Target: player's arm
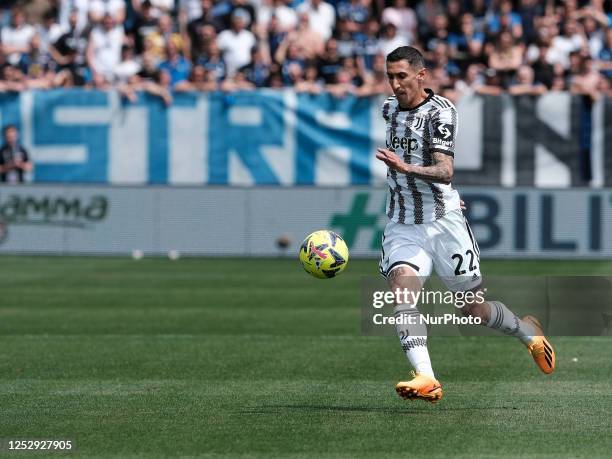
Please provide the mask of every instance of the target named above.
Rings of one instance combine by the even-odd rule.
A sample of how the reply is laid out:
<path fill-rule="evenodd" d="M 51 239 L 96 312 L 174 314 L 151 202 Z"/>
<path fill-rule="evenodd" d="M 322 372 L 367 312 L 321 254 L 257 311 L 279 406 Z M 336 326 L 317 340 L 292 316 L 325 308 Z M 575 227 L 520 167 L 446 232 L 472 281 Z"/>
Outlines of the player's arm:
<path fill-rule="evenodd" d="M 407 164 L 406 163 L 407 173 L 415 176 L 423 180 L 436 183 L 451 184 L 454 172 L 454 167 L 453 158 L 445 153 L 433 152 L 433 160 L 434 164 L 431 166 L 422 166 Z"/>
<path fill-rule="evenodd" d="M 400 157 L 390 150 L 378 147 L 376 156 L 379 160 L 383 161 L 387 166 L 401 173 L 412 175 L 423 180 L 435 183 L 449 184 L 452 180 L 454 171 L 453 157 L 446 153 L 436 152 L 433 153 L 433 165 L 427 166 L 421 166 L 405 163 Z"/>

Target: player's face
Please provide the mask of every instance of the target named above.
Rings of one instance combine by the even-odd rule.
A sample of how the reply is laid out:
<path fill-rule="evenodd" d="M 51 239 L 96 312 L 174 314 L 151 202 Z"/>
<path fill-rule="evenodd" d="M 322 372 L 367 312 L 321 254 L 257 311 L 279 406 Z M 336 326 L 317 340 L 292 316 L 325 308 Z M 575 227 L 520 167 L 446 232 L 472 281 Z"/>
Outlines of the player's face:
<path fill-rule="evenodd" d="M 401 106 L 408 107 L 415 105 L 414 101 L 418 99 L 422 92 L 422 87 L 425 76 L 426 69 L 415 69 L 405 60 L 401 60 L 396 62 L 387 62 L 387 74 L 390 85 Z"/>

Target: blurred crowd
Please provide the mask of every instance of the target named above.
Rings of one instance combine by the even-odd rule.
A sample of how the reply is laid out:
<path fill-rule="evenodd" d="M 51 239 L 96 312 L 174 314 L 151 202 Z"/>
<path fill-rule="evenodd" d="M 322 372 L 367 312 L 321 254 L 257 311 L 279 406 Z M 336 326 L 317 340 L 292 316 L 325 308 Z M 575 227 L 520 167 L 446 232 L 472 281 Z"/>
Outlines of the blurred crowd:
<path fill-rule="evenodd" d="M 366 95 L 390 92 L 385 71 L 385 55 L 399 46 L 409 44 L 423 50 L 430 67 L 429 87 L 454 100 L 469 92 L 485 94 L 541 94 L 550 90 L 569 90 L 595 99 L 602 94 L 612 94 L 612 18 L 610 1 L 458 0 L 32 0 L 28 1 L 0 1 L 0 46 L 0 91 L 19 91 L 24 89 L 83 86 L 104 89 L 115 87 L 132 100 L 138 90 L 148 91 L 171 103 L 173 91 L 246 90 L 261 87 L 292 87 L 299 91 L 314 93 L 327 90 L 339 97 L 347 94 Z"/>

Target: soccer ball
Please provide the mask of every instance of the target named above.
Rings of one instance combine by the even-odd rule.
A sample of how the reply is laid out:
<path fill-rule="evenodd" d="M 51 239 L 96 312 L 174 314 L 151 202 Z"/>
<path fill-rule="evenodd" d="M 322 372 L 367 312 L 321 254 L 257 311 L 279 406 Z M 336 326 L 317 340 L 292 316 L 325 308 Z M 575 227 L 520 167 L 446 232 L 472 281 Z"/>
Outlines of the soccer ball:
<path fill-rule="evenodd" d="M 349 253 L 348 248 L 345 242 L 339 235 L 332 231 L 326 230 L 320 230 L 312 233 L 305 238 L 300 248 L 299 257 L 303 267 L 310 274 L 315 277 L 322 279 L 335 277 L 339 274 L 346 268 L 349 257 Z"/>

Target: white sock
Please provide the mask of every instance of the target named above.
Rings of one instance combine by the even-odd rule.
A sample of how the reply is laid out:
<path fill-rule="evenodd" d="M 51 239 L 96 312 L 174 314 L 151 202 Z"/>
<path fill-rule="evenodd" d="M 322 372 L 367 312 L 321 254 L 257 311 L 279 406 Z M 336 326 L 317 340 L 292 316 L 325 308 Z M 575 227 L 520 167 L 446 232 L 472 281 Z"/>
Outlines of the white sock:
<path fill-rule="evenodd" d="M 529 344 L 531 343 L 536 332 L 532 325 L 520 319 L 502 303 L 498 301 L 488 301 L 490 308 L 490 320 L 486 325 L 490 328 L 498 330 L 507 335 L 517 337 L 525 344 Z"/>
<path fill-rule="evenodd" d="M 403 349 L 410 363 L 417 373 L 429 376 L 435 378 L 430 359 L 427 347 L 427 330 L 425 325 L 419 323 L 420 313 L 417 308 L 406 304 L 401 304 L 394 307 L 394 314 L 396 318 L 401 316 L 406 319 L 413 317 L 416 324 L 404 323 L 395 325 Z"/>

